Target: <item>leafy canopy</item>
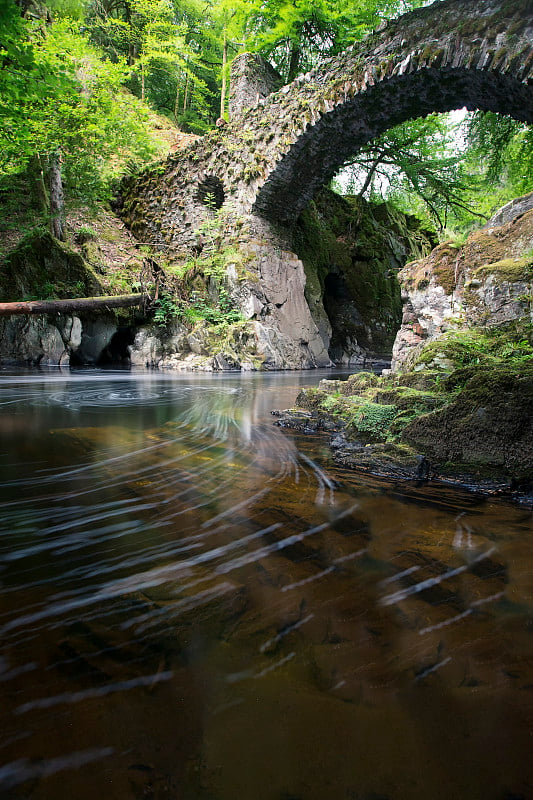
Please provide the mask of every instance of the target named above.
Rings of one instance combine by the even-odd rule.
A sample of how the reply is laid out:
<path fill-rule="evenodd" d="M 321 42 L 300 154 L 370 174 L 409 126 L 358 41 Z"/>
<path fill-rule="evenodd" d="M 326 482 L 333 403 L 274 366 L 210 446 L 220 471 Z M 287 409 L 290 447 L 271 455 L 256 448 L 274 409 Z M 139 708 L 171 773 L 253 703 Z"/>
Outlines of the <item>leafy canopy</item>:
<path fill-rule="evenodd" d="M 130 72 L 122 59 L 115 63 L 102 59 L 75 22 L 67 18 L 57 20 L 51 25 L 40 20 L 32 21 L 22 18 L 14 3 L 7 1 L 8 15 L 1 18 L 0 37 L 5 44 L 0 52 L 3 67 L 0 73 L 0 175 L 20 171 L 37 155 L 44 157 L 53 152 L 61 151 L 66 177 L 72 193 L 99 194 L 120 160 L 144 160 L 157 154 L 157 147 L 150 135 L 148 109 L 122 88 Z"/>

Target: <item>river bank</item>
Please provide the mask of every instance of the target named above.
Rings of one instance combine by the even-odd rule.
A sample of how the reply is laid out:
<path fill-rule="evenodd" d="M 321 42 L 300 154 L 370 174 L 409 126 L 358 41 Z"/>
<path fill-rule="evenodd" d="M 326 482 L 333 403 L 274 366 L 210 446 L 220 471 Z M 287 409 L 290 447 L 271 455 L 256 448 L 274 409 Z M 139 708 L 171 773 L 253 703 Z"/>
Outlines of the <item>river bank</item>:
<path fill-rule="evenodd" d="M 363 371 L 344 381 L 321 381 L 317 389 L 305 389 L 296 397 L 296 408 L 278 412 L 277 425 L 306 432 L 329 432 L 335 461 L 342 466 L 390 478 L 448 481 L 485 494 L 497 495 L 530 505 L 533 501 L 533 210 L 533 195 L 528 195 L 499 210 L 483 229 L 473 232 L 462 245 L 450 241 L 436 247 L 429 256 L 407 264 L 400 273 L 403 305 L 402 325 L 394 343 L 392 368 L 380 376 Z"/>
<path fill-rule="evenodd" d="M 343 381 L 322 380 L 317 388 L 305 388 L 297 395 L 295 408 L 275 412 L 277 426 L 307 433 L 322 433 L 328 440 L 335 463 L 342 467 L 386 478 L 419 482 L 442 481 L 487 495 L 496 496 L 533 507 L 533 367 L 528 365 L 520 367 L 498 364 L 491 367 L 474 367 L 458 370 L 446 377 L 438 373 L 422 372 L 380 377 L 372 373 L 360 372 Z"/>

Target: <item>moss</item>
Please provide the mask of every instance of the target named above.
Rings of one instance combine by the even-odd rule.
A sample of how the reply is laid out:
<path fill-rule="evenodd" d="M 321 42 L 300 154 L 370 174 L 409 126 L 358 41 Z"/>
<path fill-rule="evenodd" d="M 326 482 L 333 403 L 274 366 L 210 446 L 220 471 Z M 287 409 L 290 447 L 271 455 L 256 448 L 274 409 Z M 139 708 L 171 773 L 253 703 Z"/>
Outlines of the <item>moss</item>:
<path fill-rule="evenodd" d="M 476 334 L 460 334 L 450 333 L 430 342 L 422 349 L 413 365 L 414 368 L 428 366 L 449 372 L 456 368 L 475 363 L 488 363 L 491 359 L 486 351 L 484 338 L 476 336 Z"/>
<path fill-rule="evenodd" d="M 416 286 L 418 290 L 423 290 L 430 285 L 432 276 L 437 285 L 441 286 L 448 295 L 455 290 L 460 272 L 462 253 L 450 242 L 444 242 L 433 249 L 430 256 L 408 263 L 401 272 L 399 277 L 403 285 L 409 288 Z"/>
<path fill-rule="evenodd" d="M 373 205 L 356 198 L 343 198 L 327 190 L 322 190 L 300 217 L 295 231 L 294 248 L 304 263 L 307 278 L 306 296 L 312 307 L 314 299 L 323 299 L 327 274 L 335 272 L 362 319 L 348 318 L 342 320 L 342 337 L 355 339 L 364 346 L 369 345 L 366 327 L 372 328 L 372 348 L 378 351 L 390 351 L 395 333 L 401 321 L 401 299 L 396 270 L 400 268 L 409 253 L 429 252 L 433 243 L 428 232 L 421 229 L 419 222 L 390 208 L 387 204 Z"/>
<path fill-rule="evenodd" d="M 394 381 L 400 386 L 404 386 L 423 391 L 433 391 L 439 388 L 442 380 L 442 374 L 437 371 L 424 371 L 422 372 L 413 372 L 401 373 L 394 377 Z"/>
<path fill-rule="evenodd" d="M 398 409 L 393 405 L 386 405 L 366 401 L 359 405 L 349 419 L 347 430 L 351 433 L 363 434 L 365 439 L 369 439 L 373 441 L 382 441 L 387 438 L 391 424 L 397 415 Z"/>
<path fill-rule="evenodd" d="M 492 274 L 498 283 L 505 282 L 513 283 L 521 281 L 529 281 L 533 279 L 533 254 L 521 257 L 502 259 L 496 262 L 490 264 L 486 264 L 476 269 L 473 274 L 474 278 L 486 279 Z"/>
<path fill-rule="evenodd" d="M 443 397 L 433 392 L 419 390 L 408 387 L 398 387 L 394 388 L 387 388 L 378 390 L 374 396 L 375 403 L 388 405 L 392 404 L 402 411 L 406 410 L 415 411 L 431 411 L 443 403 Z"/>
<path fill-rule="evenodd" d="M 297 396 L 296 401 L 296 405 L 300 408 L 312 410 L 318 409 L 328 396 L 328 393 L 313 387 L 309 387 L 301 390 Z"/>
<path fill-rule="evenodd" d="M 379 386 L 380 378 L 374 373 L 362 371 L 349 377 L 342 387 L 342 394 L 347 395 L 347 396 L 357 394 L 371 387 Z"/>
<path fill-rule="evenodd" d="M 430 366 L 449 372 L 467 367 L 483 365 L 495 368 L 500 364 L 509 366 L 527 364 L 533 360 L 533 348 L 530 342 L 527 324 L 510 325 L 498 330 L 473 330 L 451 331 L 428 343 L 420 352 L 414 365 L 414 369 Z"/>
<path fill-rule="evenodd" d="M 458 257 L 456 252 L 454 252 L 455 259 L 450 258 L 448 252 L 447 257 L 443 257 L 438 264 L 433 267 L 433 274 L 437 284 L 443 288 L 447 295 L 451 295 L 455 291 L 457 284 L 457 261 Z"/>
<path fill-rule="evenodd" d="M 46 231 L 38 231 L 24 238 L 3 262 L 1 271 L 0 295 L 4 301 L 15 301 L 30 297 L 38 299 L 49 297 L 62 298 L 97 295 L 102 293 L 102 287 L 96 275 L 80 254 L 65 244 L 56 240 Z"/>

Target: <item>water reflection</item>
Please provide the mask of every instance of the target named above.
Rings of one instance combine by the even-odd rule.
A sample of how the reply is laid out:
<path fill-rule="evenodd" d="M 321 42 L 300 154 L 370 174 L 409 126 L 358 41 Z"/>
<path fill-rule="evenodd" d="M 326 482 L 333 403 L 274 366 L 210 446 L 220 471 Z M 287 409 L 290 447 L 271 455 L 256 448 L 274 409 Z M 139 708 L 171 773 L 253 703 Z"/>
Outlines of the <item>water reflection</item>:
<path fill-rule="evenodd" d="M 317 374 L 199 376 L 97 373 L 3 376 L 0 388 L 2 534 L 0 540 L 1 726 L 0 785 L 6 797 L 48 800 L 69 796 L 83 800 L 103 791 L 112 798 L 198 798 L 206 800 L 316 798 L 533 798 L 533 769 L 530 765 L 533 671 L 531 512 L 490 502 L 443 487 L 406 487 L 334 469 L 321 438 L 297 436 L 272 426 L 271 408 L 291 406 L 300 385 L 317 382 Z"/>

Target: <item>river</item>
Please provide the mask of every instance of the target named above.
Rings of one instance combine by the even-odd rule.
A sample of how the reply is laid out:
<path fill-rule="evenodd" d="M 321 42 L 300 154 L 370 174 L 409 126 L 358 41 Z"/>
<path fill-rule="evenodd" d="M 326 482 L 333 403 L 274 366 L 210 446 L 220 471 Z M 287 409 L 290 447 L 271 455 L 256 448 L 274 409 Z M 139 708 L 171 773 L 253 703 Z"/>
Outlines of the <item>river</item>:
<path fill-rule="evenodd" d="M 54 370 L 40 373 L 0 372 L 0 528 L 0 795 L 2 799 L 61 800 L 141 800 L 513 800 L 533 798 L 533 524 L 531 511 L 441 485 L 391 483 L 334 467 L 324 438 L 277 429 L 270 410 L 292 406 L 300 386 L 316 384 L 322 372 L 204 375 Z"/>

